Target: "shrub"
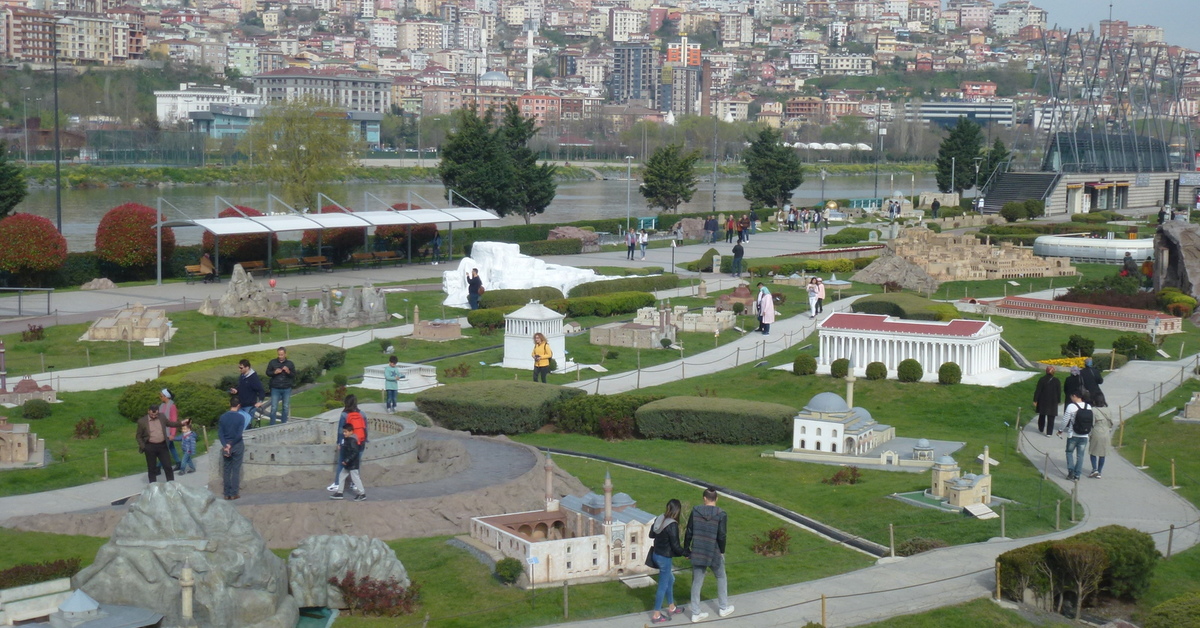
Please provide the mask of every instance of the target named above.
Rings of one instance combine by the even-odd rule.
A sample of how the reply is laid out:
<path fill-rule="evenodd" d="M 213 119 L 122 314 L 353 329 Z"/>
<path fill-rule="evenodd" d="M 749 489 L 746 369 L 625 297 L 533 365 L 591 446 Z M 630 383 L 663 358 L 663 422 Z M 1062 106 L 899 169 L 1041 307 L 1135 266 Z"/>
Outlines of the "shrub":
<path fill-rule="evenodd" d="M 1097 545 L 1104 549 L 1110 562 L 1101 587 L 1115 597 L 1138 599 L 1149 590 L 1154 570 L 1160 557 L 1152 537 L 1144 532 L 1117 525 L 1109 525 L 1076 535 L 1072 539 Z"/>
<path fill-rule="evenodd" d="M 744 312 L 746 308 L 744 303 L 740 302 L 734 302 L 731 308 L 735 315 L 740 315 Z"/>
<path fill-rule="evenodd" d="M 781 556 L 787 554 L 789 550 L 790 540 L 790 535 L 787 529 L 782 527 L 778 527 L 767 531 L 766 537 L 761 537 L 756 534 L 752 536 L 752 543 L 751 548 L 755 553 L 765 557 L 770 557 Z"/>
<path fill-rule="evenodd" d="M 946 542 L 939 539 L 931 539 L 920 537 L 914 537 L 899 543 L 896 547 L 896 555 L 905 557 L 914 555 L 935 549 L 948 546 Z"/>
<path fill-rule="evenodd" d="M 917 360 L 910 358 L 900 362 L 897 367 L 897 376 L 900 382 L 919 382 L 923 375 L 923 368 Z"/>
<path fill-rule="evenodd" d="M 76 424 L 74 430 L 74 438 L 82 440 L 89 439 L 93 439 L 99 437 L 101 430 L 100 426 L 96 422 L 94 418 L 90 417 L 86 417 L 79 420 Z"/>
<path fill-rule="evenodd" d="M 873 229 L 858 227 L 846 227 L 835 233 L 826 235 L 824 239 L 825 244 L 843 245 L 854 244 L 868 240 Z"/>
<path fill-rule="evenodd" d="M 523 565 L 516 558 L 507 557 L 496 562 L 494 575 L 503 583 L 507 585 L 514 584 L 521 576 L 524 572 Z"/>
<path fill-rule="evenodd" d="M 834 360 L 831 364 L 830 371 L 830 375 L 835 378 L 844 378 L 849 374 L 850 361 L 846 358 L 840 358 Z"/>
<path fill-rule="evenodd" d="M 518 309 L 522 306 L 513 305 L 496 308 L 470 310 L 467 315 L 468 324 L 473 328 L 479 329 L 482 334 L 486 335 L 490 334 L 494 330 L 503 328 L 505 324 L 505 315 Z M 485 296 L 489 293 L 485 292 Z"/>
<path fill-rule="evenodd" d="M 1035 219 L 1045 215 L 1045 201 L 1038 199 L 1028 199 L 1024 201 L 1023 206 L 1025 217 L 1029 219 Z"/>
<path fill-rule="evenodd" d="M 527 304 L 532 300 L 536 300 L 544 304 L 550 301 L 563 299 L 564 295 L 558 288 L 546 286 L 527 289 L 503 289 L 485 292 L 480 298 L 480 309 L 492 308 L 512 305 L 523 306 Z"/>
<path fill-rule="evenodd" d="M 26 330 L 21 332 L 21 338 L 22 342 L 35 342 L 44 340 L 45 332 L 43 325 L 29 324 Z"/>
<path fill-rule="evenodd" d="M 30 399 L 22 405 L 22 418 L 28 420 L 36 420 L 46 418 L 52 415 L 52 408 L 50 403 L 42 399 Z"/>
<path fill-rule="evenodd" d="M 167 382 L 192 382 L 224 390 L 236 383 L 237 378 L 235 366 L 239 358 L 246 358 L 259 367 L 260 372 L 265 370 L 265 365 L 276 356 L 276 349 L 272 349 L 234 356 L 215 358 L 162 369 L 159 377 Z M 288 357 L 296 364 L 296 386 L 314 382 L 324 371 L 342 365 L 345 360 L 345 350 L 338 347 L 318 344 L 301 344 L 288 347 Z M 268 385 L 264 378 L 264 386 Z"/>
<path fill-rule="evenodd" d="M 394 617 L 411 614 L 415 609 L 419 596 L 420 586 L 413 582 L 408 588 L 404 587 L 394 578 L 379 580 L 366 576 L 358 577 L 354 571 L 350 570 L 340 579 L 332 576 L 328 582 L 339 589 L 346 604 L 348 614 L 376 617 Z"/>
<path fill-rule="evenodd" d="M 999 352 L 999 367 L 1006 369 L 1015 370 L 1018 368 L 1012 356 L 1005 350 L 1001 349 Z"/>
<path fill-rule="evenodd" d="M 948 321 L 960 317 L 957 310 L 952 304 L 936 302 L 912 293 L 890 292 L 885 294 L 868 295 L 855 301 L 850 308 L 856 313 L 882 314 L 912 320 Z"/>
<path fill-rule="evenodd" d="M 532 432 L 549 423 L 554 406 L 563 399 L 585 395 L 584 391 L 574 388 L 523 381 L 497 381 L 493 380 L 462 383 L 437 387 L 419 393 L 416 397 L 417 407 L 439 425 L 448 429 L 463 430 L 484 434 L 515 434 Z"/>
<path fill-rule="evenodd" d="M 97 259 L 142 276 L 153 273 L 156 265 L 157 235 L 155 225 L 161 216 L 155 208 L 135 203 L 126 203 L 110 209 L 102 218 L 97 228 L 94 245 Z M 174 229 L 163 227 L 162 231 L 162 261 L 165 266 L 172 256 L 176 245 Z"/>
<path fill-rule="evenodd" d="M 865 375 L 868 380 L 879 380 L 886 379 L 887 375 L 887 368 L 885 364 L 881 362 L 872 362 L 867 365 Z"/>
<path fill-rule="evenodd" d="M 714 272 L 714 258 L 720 254 L 716 249 L 710 248 L 696 260 L 686 263 L 685 268 L 692 272 Z M 732 272 L 724 270 L 725 266 L 725 257 L 722 260 L 722 272 Z M 731 265 L 732 262 L 732 253 L 729 257 Z"/>
<path fill-rule="evenodd" d="M 149 404 L 159 402 L 159 392 L 164 387 L 172 390 L 180 418 L 191 418 L 196 426 L 206 425 L 210 426 L 215 425 L 220 415 L 229 409 L 229 394 L 210 386 L 188 381 L 167 381 L 162 379 L 139 382 L 125 388 L 118 402 L 118 412 L 130 421 L 136 421 L 145 414 Z"/>
<path fill-rule="evenodd" d="M 822 480 L 822 483 L 833 485 L 852 485 L 860 483 L 862 480 L 861 473 L 858 468 L 854 466 L 841 468 L 831 476 Z"/>
<path fill-rule="evenodd" d="M 70 558 L 40 563 L 32 563 L 22 564 L 0 571 L 0 589 L 12 588 L 45 582 L 56 579 L 73 577 L 80 570 L 81 558 Z"/>
<path fill-rule="evenodd" d="M 566 238 L 553 240 L 538 240 L 519 243 L 520 253 L 531 256 L 556 255 L 573 255 L 582 253 L 582 240 L 577 238 Z"/>
<path fill-rule="evenodd" d="M 331 248 L 331 258 L 333 262 L 340 263 L 348 259 L 351 253 L 359 249 L 365 249 L 367 242 L 367 229 L 356 227 L 344 227 L 319 230 L 304 230 L 301 240 L 304 249 L 314 251 L 322 255 L 325 251 L 318 251 L 318 245 Z M 341 207 L 334 205 L 330 205 L 319 208 L 318 214 L 347 213 Z"/>
<path fill-rule="evenodd" d="M 645 437 L 719 444 L 774 444 L 787 441 L 791 432 L 791 419 L 796 414 L 793 408 L 779 404 L 729 399 L 689 397 L 669 397 L 640 406 L 635 414 L 638 431 Z"/>
<path fill-rule="evenodd" d="M 1200 592 L 1192 592 L 1168 600 L 1154 607 L 1150 612 L 1144 624 L 1144 628 L 1200 628 Z"/>
<path fill-rule="evenodd" d="M 267 261 L 268 236 L 273 250 L 278 250 L 278 236 L 274 233 L 265 235 L 257 234 L 234 235 L 222 237 L 220 241 L 220 259 L 227 262 L 226 266 L 231 267 L 233 263 L 244 261 Z M 237 209 L 227 208 L 218 213 L 218 217 L 260 216 L 264 214 L 255 209 L 237 205 Z M 205 252 L 215 255 L 215 240 L 211 232 L 206 230 L 202 237 L 202 247 Z"/>
<path fill-rule="evenodd" d="M 3 244 L 0 248 L 0 270 L 10 273 L 19 285 L 30 286 L 39 284 L 38 276 L 57 270 L 65 262 L 67 255 L 67 246 L 65 238 L 58 232 L 54 224 L 46 218 L 24 213 L 15 213 L 0 220 L 0 240 Z"/>
<path fill-rule="evenodd" d="M 1061 346 L 1061 355 L 1069 357 L 1090 357 L 1094 354 L 1095 341 L 1077 334 L 1074 334 L 1069 337 L 1069 341 Z"/>
<path fill-rule="evenodd" d="M 1023 218 L 1027 217 L 1025 203 L 1018 201 L 1011 201 L 1003 205 L 999 213 L 1007 222 L 1012 223 L 1016 222 Z"/>
<path fill-rule="evenodd" d="M 69 252 L 63 264 L 56 272 L 51 280 L 53 287 L 77 287 L 91 280 L 103 276 L 100 270 L 99 259 L 94 252 Z"/>
<path fill-rule="evenodd" d="M 960 383 L 962 378 L 962 372 L 960 366 L 953 362 L 945 362 L 939 367 L 938 374 L 938 380 L 940 384 L 947 385 L 955 385 Z"/>
<path fill-rule="evenodd" d="M 793 361 L 793 373 L 796 375 L 811 375 L 816 373 L 817 365 L 816 358 L 808 354 L 801 354 Z"/>
<path fill-rule="evenodd" d="M 570 290 L 567 296 L 571 298 L 606 294 L 616 292 L 651 292 L 679 287 L 679 277 L 674 274 L 666 274 L 658 276 L 642 277 L 631 277 L 590 282 L 575 287 Z"/>
<path fill-rule="evenodd" d="M 605 352 L 604 357 L 605 360 L 614 360 L 619 358 L 619 353 L 613 350 L 609 350 Z"/>
<path fill-rule="evenodd" d="M 611 395 L 588 395 L 565 398 L 555 404 L 551 411 L 551 422 L 562 431 L 595 436 L 602 433 L 602 422 L 609 421 L 611 429 L 619 431 L 622 418 L 632 420 L 637 409 L 643 405 L 662 398 L 661 396 L 632 394 L 615 394 Z M 634 426 L 631 421 L 630 430 Z"/>
<path fill-rule="evenodd" d="M 1146 336 L 1135 334 L 1127 334 L 1119 337 L 1113 341 L 1113 350 L 1128 357 L 1130 359 L 1153 360 L 1155 353 L 1155 346 Z"/>
<path fill-rule="evenodd" d="M 636 312 L 639 308 L 651 306 L 656 302 L 654 295 L 647 292 L 619 292 L 590 297 L 575 297 L 568 299 L 550 301 L 544 304 L 549 308 L 572 317 L 597 316 L 603 317 Z"/>

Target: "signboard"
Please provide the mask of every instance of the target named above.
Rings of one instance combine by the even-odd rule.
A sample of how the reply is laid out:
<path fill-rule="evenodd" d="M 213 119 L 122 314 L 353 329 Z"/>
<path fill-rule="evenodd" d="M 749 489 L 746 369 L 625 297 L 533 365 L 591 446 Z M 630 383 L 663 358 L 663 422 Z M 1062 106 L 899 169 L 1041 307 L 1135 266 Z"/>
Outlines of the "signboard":
<path fill-rule="evenodd" d="M 1147 173 L 1140 173 L 1136 175 L 1134 186 L 1139 188 L 1144 187 L 1150 187 L 1150 175 Z"/>
<path fill-rule="evenodd" d="M 1200 186 L 1200 173 L 1181 173 L 1179 176 L 1179 185 L 1184 186 Z"/>

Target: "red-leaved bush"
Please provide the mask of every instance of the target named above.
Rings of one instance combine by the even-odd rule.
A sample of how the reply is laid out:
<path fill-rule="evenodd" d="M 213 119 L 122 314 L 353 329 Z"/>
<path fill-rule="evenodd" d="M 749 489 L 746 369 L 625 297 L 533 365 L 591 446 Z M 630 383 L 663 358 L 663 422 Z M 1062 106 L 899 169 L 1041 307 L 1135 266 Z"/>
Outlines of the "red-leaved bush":
<path fill-rule="evenodd" d="M 319 243 L 322 247 L 332 247 L 332 254 L 334 262 L 341 262 L 349 258 L 350 253 L 363 246 L 366 241 L 366 228 L 354 228 L 339 228 L 325 229 L 323 234 L 316 230 L 307 230 L 303 232 L 302 243 L 305 248 L 315 250 Z M 320 208 L 319 213 L 325 214 L 336 213 L 347 213 L 341 207 L 334 205 L 328 205 Z"/>
<path fill-rule="evenodd" d="M 62 266 L 67 257 L 67 242 L 49 219 L 26 213 L 15 213 L 0 220 L 0 270 L 7 271 L 13 275 L 17 283 L 24 285 L 33 285 L 37 273 L 52 271 Z"/>
<path fill-rule="evenodd" d="M 157 212 L 154 208 L 136 203 L 126 203 L 110 209 L 103 217 L 98 226 L 95 239 L 95 250 L 98 258 L 123 268 L 153 267 L 156 263 L 157 237 L 155 228 Z M 162 257 L 164 263 L 172 257 L 176 244 L 175 235 L 172 228 L 162 228 Z"/>
<path fill-rule="evenodd" d="M 407 239 L 409 227 L 405 226 L 383 226 L 376 229 L 376 237 L 385 242 L 385 249 L 396 251 L 402 255 L 406 253 L 408 246 Z M 416 254 L 418 249 L 433 240 L 437 232 L 437 226 L 430 224 L 411 227 L 413 253 Z M 422 209 L 418 206 L 402 202 L 392 205 L 392 209 L 403 211 L 413 209 Z"/>
<path fill-rule="evenodd" d="M 420 598 L 420 585 L 412 582 L 409 587 L 403 587 L 396 579 L 378 580 L 367 576 L 357 577 L 354 571 L 350 570 L 340 579 L 336 577 L 329 578 L 328 583 L 339 588 L 347 607 L 347 614 L 380 617 L 395 617 L 413 613 Z"/>
<path fill-rule="evenodd" d="M 252 234 L 225 236 L 220 239 L 220 260 L 231 260 L 235 262 L 246 261 L 267 261 L 268 235 L 270 237 L 272 250 L 278 251 L 278 236 L 274 233 L 269 234 Z M 232 208 L 227 208 L 219 213 L 217 217 L 241 217 L 243 213 L 247 216 L 260 216 L 264 214 L 255 209 L 243 206 L 237 206 L 241 213 Z M 214 236 L 206 230 L 202 239 L 203 250 L 215 256 L 214 245 Z"/>

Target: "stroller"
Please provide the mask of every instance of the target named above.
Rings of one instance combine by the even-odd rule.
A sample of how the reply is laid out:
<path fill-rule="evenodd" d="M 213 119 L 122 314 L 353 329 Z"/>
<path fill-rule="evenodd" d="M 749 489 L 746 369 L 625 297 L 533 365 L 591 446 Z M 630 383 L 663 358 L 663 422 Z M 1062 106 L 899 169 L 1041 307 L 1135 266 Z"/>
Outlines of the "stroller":
<path fill-rule="evenodd" d="M 242 414 L 247 415 L 247 424 L 245 429 L 253 429 L 262 427 L 265 420 L 269 425 L 272 409 L 269 399 L 261 406 L 248 408 L 242 410 Z"/>

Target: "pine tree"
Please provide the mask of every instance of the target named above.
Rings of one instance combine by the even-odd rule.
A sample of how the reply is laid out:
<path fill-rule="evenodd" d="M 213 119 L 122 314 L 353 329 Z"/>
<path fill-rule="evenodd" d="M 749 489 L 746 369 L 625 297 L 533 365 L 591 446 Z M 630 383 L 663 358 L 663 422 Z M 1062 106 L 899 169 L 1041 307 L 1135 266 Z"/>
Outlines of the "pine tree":
<path fill-rule="evenodd" d="M 510 102 L 505 107 L 503 120 L 497 132 L 497 137 L 505 153 L 512 162 L 511 194 L 508 205 L 511 212 L 520 214 L 528 225 L 533 215 L 542 213 L 555 197 L 557 184 L 555 180 L 556 166 L 549 164 L 538 165 L 538 154 L 528 147 L 528 142 L 538 131 L 533 119 L 522 116 L 516 103 Z"/>
<path fill-rule="evenodd" d="M 957 193 L 974 185 L 975 174 L 973 158 L 982 156 L 984 138 L 980 126 L 965 117 L 959 117 L 958 121 L 940 145 L 936 162 L 936 180 L 940 191 L 947 193 Z"/>
<path fill-rule="evenodd" d="M 980 176 L 981 186 L 992 179 L 996 170 L 1000 168 L 1004 163 L 1010 159 L 1011 153 L 1000 138 L 997 137 L 987 155 L 985 170 L 981 170 Z"/>
<path fill-rule="evenodd" d="M 507 157 L 494 129 L 494 113 L 490 110 L 481 117 L 474 107 L 454 111 L 456 130 L 449 133 L 442 146 L 441 159 L 438 169 L 443 185 L 456 193 L 454 203 L 466 203 L 456 197 L 460 195 L 480 208 L 494 210 L 499 216 L 506 216 L 511 210 L 511 189 L 513 164 Z"/>
<path fill-rule="evenodd" d="M 781 131 L 767 127 L 762 129 L 742 157 L 748 172 L 748 180 L 743 186 L 743 195 L 750 203 L 752 208 L 773 207 L 782 207 L 791 200 L 793 191 L 804 182 L 803 165 L 799 155 L 792 149 L 783 145 Z"/>
<path fill-rule="evenodd" d="M 648 207 L 659 208 L 663 211 L 675 212 L 680 204 L 691 200 L 696 189 L 697 180 L 694 169 L 701 155 L 699 150 L 684 153 L 682 144 L 669 144 L 655 150 L 645 165 L 643 172 L 643 183 L 638 187 L 639 193 L 646 199 Z"/>
<path fill-rule="evenodd" d="M 25 197 L 27 193 L 27 183 L 24 168 L 8 160 L 8 147 L 6 142 L 0 141 L 0 218 L 7 216 Z"/>

